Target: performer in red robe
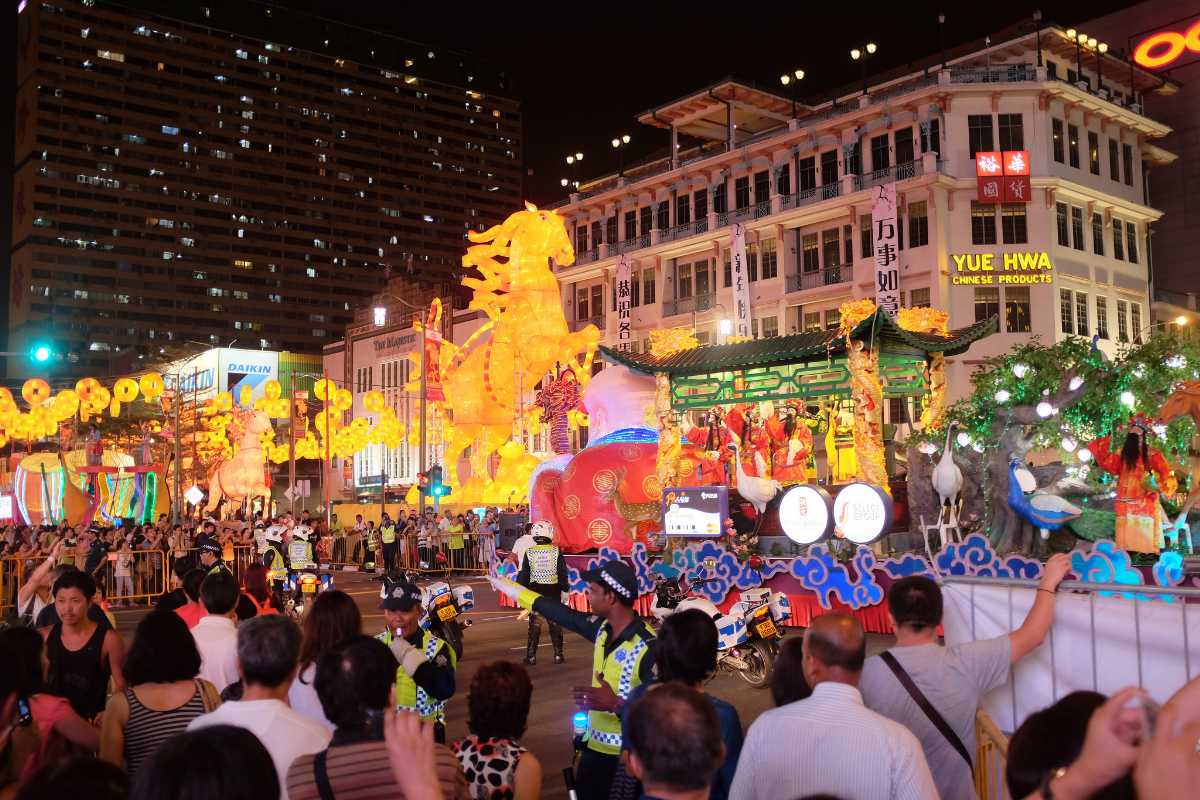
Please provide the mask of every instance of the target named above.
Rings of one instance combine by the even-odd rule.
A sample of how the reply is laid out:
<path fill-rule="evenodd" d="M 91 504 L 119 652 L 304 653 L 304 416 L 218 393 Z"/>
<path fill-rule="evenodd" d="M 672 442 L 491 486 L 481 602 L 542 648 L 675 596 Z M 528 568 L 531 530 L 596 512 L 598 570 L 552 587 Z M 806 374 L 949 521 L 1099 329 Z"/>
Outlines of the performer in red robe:
<path fill-rule="evenodd" d="M 727 465 L 732 461 L 732 452 L 728 447 L 733 438 L 724 423 L 722 408 L 715 406 L 706 413 L 701 426 L 691 428 L 684 435 L 684 439 L 697 449 L 700 463 L 700 478 L 703 485 L 731 485 Z"/>
<path fill-rule="evenodd" d="M 771 458 L 771 441 L 757 404 L 736 405 L 726 417 L 727 426 L 737 438 L 739 443 L 742 467 L 747 475 L 766 478 L 770 478 Z"/>
<path fill-rule="evenodd" d="M 772 450 L 771 462 L 773 478 L 783 484 L 807 483 L 808 477 L 806 467 L 809 456 L 813 448 L 813 439 L 812 432 L 801 416 L 799 403 L 793 401 L 784 405 L 781 417 L 779 409 L 766 420 L 766 429 L 771 440 Z"/>
<path fill-rule="evenodd" d="M 1099 468 L 1117 476 L 1115 509 L 1116 515 L 1115 539 L 1118 548 L 1130 552 L 1158 553 L 1164 544 L 1163 529 L 1164 514 L 1160 502 L 1160 493 L 1170 495 L 1176 491 L 1177 483 L 1166 460 L 1159 451 L 1148 448 L 1145 440 L 1152 425 L 1147 418 L 1140 414 L 1133 419 L 1119 451 L 1112 450 L 1110 435 L 1087 444 Z M 1156 487 L 1147 486 L 1151 473 L 1156 479 Z"/>

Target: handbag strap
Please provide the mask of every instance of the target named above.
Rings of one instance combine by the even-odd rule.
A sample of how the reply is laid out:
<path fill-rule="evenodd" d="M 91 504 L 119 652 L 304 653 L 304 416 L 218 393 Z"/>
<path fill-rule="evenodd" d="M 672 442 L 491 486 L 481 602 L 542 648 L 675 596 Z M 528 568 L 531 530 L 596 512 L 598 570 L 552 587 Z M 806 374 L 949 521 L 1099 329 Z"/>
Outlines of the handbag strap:
<path fill-rule="evenodd" d="M 885 651 L 880 654 L 881 660 L 886 664 L 910 696 L 934 726 L 965 761 L 969 769 L 973 771 L 973 761 L 963 741 L 917 686 L 910 676 L 890 651 Z"/>
<path fill-rule="evenodd" d="M 335 796 L 332 790 L 327 770 L 327 762 L 328 748 L 316 754 L 313 763 L 313 768 L 315 781 L 319 794 L 321 800 L 335 800 Z"/>

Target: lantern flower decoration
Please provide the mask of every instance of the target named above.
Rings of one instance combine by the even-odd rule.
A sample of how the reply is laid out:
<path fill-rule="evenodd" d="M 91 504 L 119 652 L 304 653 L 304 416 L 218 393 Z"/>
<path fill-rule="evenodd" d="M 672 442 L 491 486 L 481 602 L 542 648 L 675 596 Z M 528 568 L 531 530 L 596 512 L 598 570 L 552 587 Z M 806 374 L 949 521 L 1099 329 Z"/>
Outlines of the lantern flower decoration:
<path fill-rule="evenodd" d="M 542 411 L 542 418 L 549 423 L 551 450 L 557 454 L 570 453 L 569 426 L 569 412 L 578 409 L 581 398 L 580 387 L 574 371 L 567 367 L 560 369 L 556 379 L 544 385 L 537 395 L 535 402 Z"/>
<path fill-rule="evenodd" d="M 371 390 L 364 395 L 363 404 L 366 410 L 372 413 L 382 413 L 386 407 L 386 401 L 382 392 L 378 390 Z"/>
<path fill-rule="evenodd" d="M 138 383 L 140 391 L 144 399 L 148 402 L 152 402 L 162 395 L 165 389 L 164 382 L 160 374 L 150 373 L 140 377 Z"/>
<path fill-rule="evenodd" d="M 51 391 L 47 382 L 40 378 L 32 378 L 25 381 L 22 387 L 22 397 L 31 407 L 40 405 L 50 398 Z"/>
<path fill-rule="evenodd" d="M 274 400 L 281 398 L 282 394 L 282 385 L 278 380 L 270 379 L 264 383 L 264 394 L 267 399 Z"/>

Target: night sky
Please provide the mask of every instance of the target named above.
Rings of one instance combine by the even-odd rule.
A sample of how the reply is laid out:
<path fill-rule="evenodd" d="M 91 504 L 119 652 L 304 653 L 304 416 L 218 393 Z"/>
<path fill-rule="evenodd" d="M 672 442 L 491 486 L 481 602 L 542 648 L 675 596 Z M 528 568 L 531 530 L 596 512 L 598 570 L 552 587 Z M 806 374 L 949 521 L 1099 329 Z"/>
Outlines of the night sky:
<path fill-rule="evenodd" d="M 731 75 L 783 92 L 777 76 L 798 67 L 806 72 L 800 100 L 858 81 L 860 68 L 849 57 L 850 48 L 871 39 L 880 47 L 868 71 L 891 69 L 939 52 L 937 18 L 940 8 L 948 8 L 945 35 L 947 48 L 980 38 L 1027 18 L 1041 4 L 1045 21 L 1073 26 L 1134 3 L 1108 0 L 1046 4 L 1015 1 L 973 4 L 981 11 L 968 15 L 960 3 L 857 4 L 852 15 L 842 13 L 850 4 L 770 3 L 708 5 L 692 2 L 559 3 L 554 5 L 529 2 L 387 4 L 318 0 L 288 0 L 282 4 L 434 45 L 477 53 L 513 76 L 511 93 L 523 103 L 528 199 L 541 204 L 563 198 L 560 178 L 569 177 L 565 156 L 578 150 L 586 153 L 579 180 L 617 171 L 610 139 L 627 132 L 632 138 L 625 164 L 667 153 L 668 133 L 636 124 L 635 115 Z"/>

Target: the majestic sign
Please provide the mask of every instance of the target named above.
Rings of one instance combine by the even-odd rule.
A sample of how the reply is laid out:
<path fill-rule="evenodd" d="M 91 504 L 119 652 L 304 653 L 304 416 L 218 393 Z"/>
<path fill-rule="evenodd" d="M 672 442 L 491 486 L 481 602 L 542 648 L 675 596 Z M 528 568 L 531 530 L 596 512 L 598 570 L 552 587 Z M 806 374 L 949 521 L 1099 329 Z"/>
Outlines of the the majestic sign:
<path fill-rule="evenodd" d="M 1041 251 L 1019 251 L 1003 253 L 998 257 L 991 253 L 950 254 L 954 267 L 951 275 L 952 285 L 983 286 L 1053 284 L 1053 265 L 1047 252 Z"/>
<path fill-rule="evenodd" d="M 898 235 L 896 213 L 896 183 L 892 182 L 878 186 L 872 208 L 872 234 L 875 265 L 876 305 L 893 315 L 897 314 L 900 307 Z"/>

